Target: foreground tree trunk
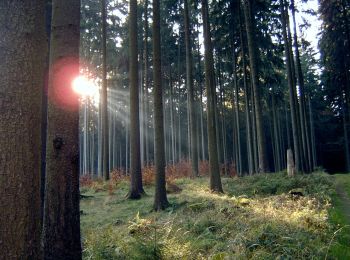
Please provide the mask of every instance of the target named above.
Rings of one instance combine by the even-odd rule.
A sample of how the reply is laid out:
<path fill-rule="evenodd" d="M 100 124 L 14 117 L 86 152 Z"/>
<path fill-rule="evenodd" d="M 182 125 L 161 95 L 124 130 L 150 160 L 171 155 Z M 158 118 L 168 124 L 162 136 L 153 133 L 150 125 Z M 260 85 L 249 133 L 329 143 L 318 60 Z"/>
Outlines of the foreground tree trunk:
<path fill-rule="evenodd" d="M 43 245 L 44 259 L 81 259 L 80 222 L 79 199 L 79 107 L 78 94 L 74 93 L 72 86 L 72 82 L 79 73 L 80 0 L 61 1 L 53 0 L 53 7 L 52 28 L 51 37 L 49 87 L 47 144 L 46 189 L 44 208 Z"/>
<path fill-rule="evenodd" d="M 3 63 L 0 69 L 0 148 L 0 250 L 2 259 L 40 259 L 40 150 L 41 95 L 44 84 L 44 72 L 47 48 L 45 34 L 45 18 L 44 11 L 45 1 L 0 1 L 0 33 L 2 38 L 0 42 L 0 58 Z"/>
<path fill-rule="evenodd" d="M 155 150 L 155 191 L 154 210 L 158 211 L 167 208 L 169 204 L 167 198 L 166 191 L 165 168 L 164 134 L 163 117 L 163 106 L 162 98 L 163 96 L 162 85 L 161 58 L 160 33 L 160 6 L 159 0 L 153 0 L 153 26 L 152 24 L 153 32 L 153 59 L 154 95 L 154 116 L 155 142 L 154 146 Z"/>
<path fill-rule="evenodd" d="M 257 63 L 257 59 L 259 55 L 257 52 L 255 35 L 254 32 L 254 23 L 253 19 L 251 12 L 251 0 L 244 0 L 243 6 L 247 36 L 249 55 L 252 82 L 252 86 L 254 98 L 255 111 L 256 127 L 257 138 L 258 154 L 259 172 L 265 172 L 269 170 L 267 157 L 265 143 L 265 132 L 263 124 L 263 118 L 262 114 L 260 97 L 258 73 Z"/>
<path fill-rule="evenodd" d="M 194 92 L 193 75 L 192 52 L 191 43 L 190 24 L 190 20 L 188 2 L 187 0 L 184 0 L 184 12 L 185 34 L 186 58 L 186 81 L 188 94 L 189 108 L 190 135 L 190 146 L 191 152 L 190 152 L 192 171 L 192 176 L 194 177 L 198 176 L 198 154 L 196 132 L 196 124 L 195 109 Z"/>
<path fill-rule="evenodd" d="M 129 54 L 130 60 L 129 67 L 130 101 L 130 190 L 128 196 L 131 199 L 136 199 L 140 198 L 142 193 L 144 193 L 142 183 L 141 165 L 140 152 L 140 133 L 139 110 L 139 105 L 138 62 L 137 30 L 137 0 L 130 0 L 129 31 Z"/>
<path fill-rule="evenodd" d="M 208 148 L 209 155 L 210 173 L 210 189 L 215 192 L 223 192 L 221 181 L 219 166 L 216 135 L 215 116 L 215 99 L 216 101 L 215 94 L 214 66 L 213 57 L 213 52 L 211 40 L 211 35 L 209 23 L 208 2 L 207 0 L 202 0 L 202 6 L 203 28 L 204 39 L 205 53 L 205 83 L 207 95 L 207 114 Z"/>

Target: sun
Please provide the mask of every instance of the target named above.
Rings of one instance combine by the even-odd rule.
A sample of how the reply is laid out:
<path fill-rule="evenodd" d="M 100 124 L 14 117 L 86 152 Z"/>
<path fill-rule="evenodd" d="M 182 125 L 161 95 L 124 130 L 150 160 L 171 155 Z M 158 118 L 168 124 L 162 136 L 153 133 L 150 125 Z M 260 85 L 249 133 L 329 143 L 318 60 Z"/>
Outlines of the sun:
<path fill-rule="evenodd" d="M 88 97 L 93 98 L 97 96 L 98 96 L 98 88 L 93 82 L 89 80 L 85 77 L 81 75 L 80 75 L 73 80 L 72 85 L 73 90 L 78 94 L 83 97 Z"/>

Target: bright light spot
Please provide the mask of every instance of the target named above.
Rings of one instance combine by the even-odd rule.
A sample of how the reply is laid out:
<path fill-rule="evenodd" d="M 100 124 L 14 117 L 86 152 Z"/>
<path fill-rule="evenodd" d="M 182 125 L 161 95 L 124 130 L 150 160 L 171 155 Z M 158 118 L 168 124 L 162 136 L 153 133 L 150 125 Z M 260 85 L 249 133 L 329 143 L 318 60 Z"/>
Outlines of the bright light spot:
<path fill-rule="evenodd" d="M 80 95 L 84 97 L 94 97 L 98 95 L 98 89 L 96 85 L 94 83 L 83 76 L 79 76 L 73 80 L 72 86 L 74 91 Z"/>

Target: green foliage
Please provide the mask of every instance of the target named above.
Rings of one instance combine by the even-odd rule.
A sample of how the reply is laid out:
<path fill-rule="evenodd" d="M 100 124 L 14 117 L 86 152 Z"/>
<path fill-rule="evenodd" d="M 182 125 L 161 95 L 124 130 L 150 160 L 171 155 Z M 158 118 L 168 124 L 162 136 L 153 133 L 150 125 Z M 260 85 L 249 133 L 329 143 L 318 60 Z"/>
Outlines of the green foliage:
<path fill-rule="evenodd" d="M 331 258 L 349 252 L 340 239 L 344 239 L 346 231 L 338 232 L 333 240 L 334 233 L 339 227 L 329 222 L 330 199 L 334 191 L 332 177 L 325 174 L 298 175 L 289 179 L 285 173 L 238 178 L 224 178 L 223 183 L 226 194 L 211 193 L 207 187 L 208 178 L 199 178 L 195 180 L 183 179 L 174 180 L 184 190 L 179 194 L 169 194 L 171 206 L 166 212 L 151 212 L 153 200 L 152 193 L 153 187 L 145 186 L 148 196 L 136 201 L 124 200 L 125 190 L 122 186 L 116 190 L 112 196 L 107 196 L 107 191 L 95 193 L 93 198 L 81 201 L 81 207 L 85 214 L 81 216 L 84 242 L 84 259 L 256 259 L 307 259 L 311 258 L 322 259 L 327 255 Z M 288 192 L 293 189 L 301 189 L 306 193 L 299 197 L 294 197 Z"/>

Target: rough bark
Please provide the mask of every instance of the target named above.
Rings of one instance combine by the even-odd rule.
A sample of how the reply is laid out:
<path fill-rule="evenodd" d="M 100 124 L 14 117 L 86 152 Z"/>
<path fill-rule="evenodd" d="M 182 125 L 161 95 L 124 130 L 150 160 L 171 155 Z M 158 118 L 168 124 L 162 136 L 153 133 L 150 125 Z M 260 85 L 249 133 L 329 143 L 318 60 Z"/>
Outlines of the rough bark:
<path fill-rule="evenodd" d="M 139 109 L 139 95 L 138 72 L 138 57 L 137 34 L 137 0 L 130 0 L 129 19 L 129 78 L 130 100 L 130 188 L 128 196 L 131 199 L 136 199 L 140 198 L 142 193 L 144 193 L 142 183 L 141 163 L 140 154 L 140 132 Z"/>
<path fill-rule="evenodd" d="M 0 250 L 2 259 L 40 259 L 40 147 L 41 97 L 44 84 L 44 73 L 47 47 L 45 35 L 45 18 L 44 11 L 45 1 L 0 1 L 0 58 L 3 65 L 0 68 L 0 158 Z"/>
<path fill-rule="evenodd" d="M 154 141 L 155 151 L 155 194 L 154 205 L 153 207 L 155 211 L 166 209 L 169 205 L 166 193 L 165 166 L 164 136 L 163 117 L 163 103 L 162 99 L 163 95 L 162 84 L 161 58 L 160 31 L 160 5 L 159 0 L 153 0 L 153 23 L 152 27 L 153 33 L 153 72 L 154 88 L 153 92 L 154 96 L 154 121 L 155 137 Z"/>
<path fill-rule="evenodd" d="M 216 139 L 215 112 L 215 102 L 216 98 L 214 76 L 214 69 L 213 52 L 211 39 L 211 35 L 209 23 L 208 2 L 207 0 L 202 0 L 202 6 L 203 28 L 204 39 L 205 53 L 205 83 L 207 95 L 207 120 L 208 142 L 209 161 L 210 167 L 210 189 L 215 192 L 223 192 L 221 181 L 219 166 L 217 146 L 216 145 L 217 140 Z"/>
<path fill-rule="evenodd" d="M 79 73 L 80 0 L 61 1 L 53 0 L 53 8 L 52 27 L 51 36 L 49 88 L 47 141 L 46 189 L 44 208 L 44 222 L 42 239 L 44 259 L 81 259 L 80 222 L 79 199 L 79 96 L 72 90 L 72 82 Z"/>

